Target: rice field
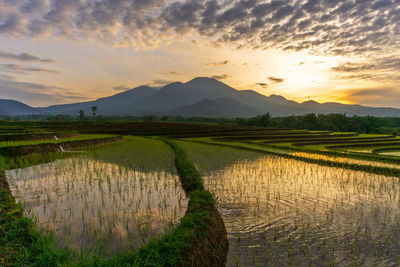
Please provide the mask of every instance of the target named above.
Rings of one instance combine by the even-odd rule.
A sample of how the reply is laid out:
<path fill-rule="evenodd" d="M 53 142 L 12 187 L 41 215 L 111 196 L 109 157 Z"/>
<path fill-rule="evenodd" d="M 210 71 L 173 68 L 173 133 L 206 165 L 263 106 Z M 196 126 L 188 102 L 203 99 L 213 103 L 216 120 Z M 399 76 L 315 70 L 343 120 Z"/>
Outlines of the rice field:
<path fill-rule="evenodd" d="M 161 133 L 167 141 L 153 137 L 125 136 L 122 142 L 89 148 L 79 153 L 56 153 L 47 160 L 41 161 L 41 156 L 34 155 L 36 162 L 49 162 L 24 168 L 5 170 L 9 186 L 0 179 L 0 200 L 6 199 L 6 189 L 22 204 L 24 215 L 32 220 L 38 229 L 53 236 L 57 246 L 53 252 L 68 251 L 73 255 L 60 265 L 88 261 L 96 267 L 100 261 L 106 266 L 122 264 L 144 266 L 150 257 L 153 265 L 165 265 L 172 254 L 174 264 L 180 261 L 176 251 L 186 254 L 191 238 L 196 235 L 195 243 L 201 244 L 202 235 L 193 230 L 201 223 L 202 234 L 207 233 L 207 216 L 202 215 L 206 210 L 217 215 L 214 199 L 225 225 L 229 241 L 228 266 L 400 266 L 400 183 L 397 176 L 400 172 L 400 155 L 395 144 L 400 141 L 399 137 L 388 135 L 360 135 L 353 133 L 281 129 L 214 127 L 204 129 L 197 125 L 159 124 L 117 124 L 110 132 L 108 123 L 94 125 L 97 130 L 85 129 L 86 134 L 57 140 L 25 140 L 0 142 L 0 148 L 48 144 L 56 144 L 68 141 L 81 141 L 114 136 L 107 134 L 134 131 L 142 134 Z M 0 171 L 25 161 L 17 154 L 16 158 L 0 156 Z M 215 223 L 219 239 L 226 241 L 224 227 Z M 2 258 L 3 239 L 0 235 L 0 266 Z M 5 224 L 1 213 L 0 220 L 0 233 Z M 137 259 L 146 261 L 136 264 Z"/>
<path fill-rule="evenodd" d="M 378 154 L 382 155 L 393 156 L 400 157 L 400 151 L 392 151 L 390 152 L 381 152 Z"/>
<path fill-rule="evenodd" d="M 23 204 L 25 215 L 33 220 L 40 228 L 51 232 L 56 238 L 59 247 L 65 247 L 72 250 L 77 254 L 95 254 L 111 256 L 130 249 L 138 249 L 153 238 L 163 235 L 175 226 L 185 214 L 188 204 L 188 200 L 182 188 L 174 163 L 174 154 L 166 144 L 160 141 L 138 137 L 126 137 L 124 142 L 93 149 L 86 153 L 82 153 L 73 157 L 22 169 L 8 170 L 6 174 L 13 195 L 17 201 Z"/>
<path fill-rule="evenodd" d="M 390 177 L 337 168 L 326 167 L 285 158 L 260 155 L 249 151 L 185 142 L 179 142 L 202 173 L 206 188 L 212 192 L 217 200 L 218 207 L 226 226 L 230 245 L 227 266 L 397 266 L 400 259 L 400 235 L 399 231 L 400 221 L 400 183 L 397 177 Z"/>

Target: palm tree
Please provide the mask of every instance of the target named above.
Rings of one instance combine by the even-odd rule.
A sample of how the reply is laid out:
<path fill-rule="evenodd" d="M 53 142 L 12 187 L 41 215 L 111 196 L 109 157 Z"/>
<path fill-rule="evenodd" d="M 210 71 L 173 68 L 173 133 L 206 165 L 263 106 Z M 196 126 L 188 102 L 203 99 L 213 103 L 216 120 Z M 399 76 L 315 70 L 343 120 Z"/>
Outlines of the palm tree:
<path fill-rule="evenodd" d="M 97 106 L 92 106 L 91 109 L 94 119 L 95 123 L 96 121 L 96 113 L 98 109 Z"/>

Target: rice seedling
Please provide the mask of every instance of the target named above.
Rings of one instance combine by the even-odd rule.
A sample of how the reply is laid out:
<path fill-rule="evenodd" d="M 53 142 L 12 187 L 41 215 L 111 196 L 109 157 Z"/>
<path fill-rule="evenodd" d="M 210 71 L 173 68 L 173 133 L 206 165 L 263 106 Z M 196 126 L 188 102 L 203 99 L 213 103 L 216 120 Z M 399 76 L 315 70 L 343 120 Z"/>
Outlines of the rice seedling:
<path fill-rule="evenodd" d="M 245 266 L 266 265 L 277 266 L 300 265 L 318 266 L 322 265 L 355 266 L 396 266 L 398 262 L 400 236 L 398 229 L 400 222 L 400 197 L 398 193 L 400 189 L 400 183 L 397 177 L 390 177 L 339 168 L 322 166 L 280 157 L 266 156 L 247 151 L 186 142 L 179 142 L 188 155 L 203 174 L 205 187 L 216 196 L 219 209 L 226 225 L 230 247 L 228 258 L 228 266 Z"/>
<path fill-rule="evenodd" d="M 162 235 L 176 225 L 185 214 L 188 200 L 181 186 L 174 164 L 174 158 L 173 153 L 166 144 L 160 141 L 136 137 L 128 137 L 125 142 L 93 149 L 87 153 L 74 157 L 36 166 L 20 169 L 8 170 L 6 174 L 11 190 L 17 201 L 24 203 L 26 215 L 37 220 L 39 227 L 53 232 L 60 247 L 68 246 L 78 254 L 103 253 L 110 256 L 122 251 L 129 247 L 135 249 L 144 245 L 152 238 Z"/>
<path fill-rule="evenodd" d="M 338 162 L 339 163 L 345 163 L 362 165 L 366 165 L 373 166 L 390 168 L 395 169 L 400 169 L 400 164 L 380 162 L 376 161 L 365 160 L 348 158 L 335 156 L 330 156 L 326 155 L 316 154 L 304 152 L 294 152 L 290 155 L 297 156 L 307 158 L 314 159 Z"/>

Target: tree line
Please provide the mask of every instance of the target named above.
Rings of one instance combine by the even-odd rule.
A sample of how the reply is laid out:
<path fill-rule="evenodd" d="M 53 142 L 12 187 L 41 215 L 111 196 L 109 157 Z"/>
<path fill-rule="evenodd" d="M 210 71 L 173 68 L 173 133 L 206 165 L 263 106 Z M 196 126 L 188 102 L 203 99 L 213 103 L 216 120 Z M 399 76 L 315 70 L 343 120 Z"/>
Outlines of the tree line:
<path fill-rule="evenodd" d="M 246 119 L 240 118 L 235 120 L 238 125 L 271 127 L 282 128 L 316 130 L 325 130 L 339 132 L 377 133 L 392 134 L 398 134 L 400 131 L 400 117 L 384 117 L 362 116 L 347 116 L 344 114 L 337 113 L 329 114 L 317 114 L 313 113 L 302 115 L 296 115 L 284 117 L 271 117 L 269 113 L 258 115 L 254 117 Z"/>
<path fill-rule="evenodd" d="M 0 120 L 31 121 L 79 121 L 83 122 L 96 121 L 145 121 L 149 122 L 153 121 L 158 122 L 188 122 L 209 123 L 225 125 L 255 126 L 281 128 L 316 130 L 325 130 L 339 132 L 376 133 L 387 134 L 400 134 L 400 117 L 384 117 L 362 116 L 347 116 L 343 114 L 336 113 L 332 114 L 317 114 L 313 113 L 302 115 L 297 115 L 282 117 L 273 117 L 268 113 L 249 118 L 217 118 L 195 117 L 169 116 L 146 115 L 140 116 L 107 116 L 97 115 L 98 110 L 96 106 L 91 109 L 92 114 L 86 115 L 81 109 L 76 116 L 66 114 L 52 115 L 32 115 L 10 116 L 0 116 Z"/>

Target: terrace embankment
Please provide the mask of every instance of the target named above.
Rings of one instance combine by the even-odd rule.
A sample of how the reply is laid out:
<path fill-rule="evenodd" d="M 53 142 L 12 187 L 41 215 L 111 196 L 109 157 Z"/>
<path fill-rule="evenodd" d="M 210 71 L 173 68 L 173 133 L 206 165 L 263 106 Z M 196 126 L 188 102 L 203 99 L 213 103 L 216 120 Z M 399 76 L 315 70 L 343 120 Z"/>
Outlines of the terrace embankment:
<path fill-rule="evenodd" d="M 183 188 L 190 197 L 189 206 L 185 218 L 192 218 L 192 231 L 196 231 L 191 233 L 192 237 L 189 241 L 189 245 L 182 253 L 177 263 L 178 266 L 225 266 L 229 247 L 225 225 L 215 205 L 215 201 L 210 193 L 204 189 L 202 178 L 197 170 L 187 157 L 186 153 L 175 143 L 170 141 L 166 141 L 175 152 L 175 161 L 178 172 L 181 178 Z"/>
<path fill-rule="evenodd" d="M 184 252 L 181 258 L 182 259 L 179 265 L 184 266 L 225 266 L 229 246 L 227 238 L 227 233 L 225 228 L 224 223 L 218 211 L 214 205 L 207 212 L 209 216 L 207 228 L 208 228 L 202 238 L 198 240 L 195 240 L 190 244 L 190 248 Z"/>
<path fill-rule="evenodd" d="M 37 154 L 51 152 L 59 152 L 60 150 L 59 146 L 61 145 L 64 149 L 69 149 L 67 150 L 86 147 L 103 144 L 111 143 L 124 140 L 122 136 L 116 136 L 114 137 L 101 138 L 95 139 L 83 140 L 69 141 L 57 143 L 46 143 L 34 145 L 20 146 L 16 146 L 4 147 L 0 148 L 0 155 L 4 155 L 8 157 L 16 157 L 24 155 Z"/>
<path fill-rule="evenodd" d="M 44 140 L 53 139 L 56 137 L 60 139 L 75 137 L 79 135 L 78 133 L 49 133 L 47 134 L 8 134 L 0 135 L 0 141 L 15 141 L 36 140 Z"/>

